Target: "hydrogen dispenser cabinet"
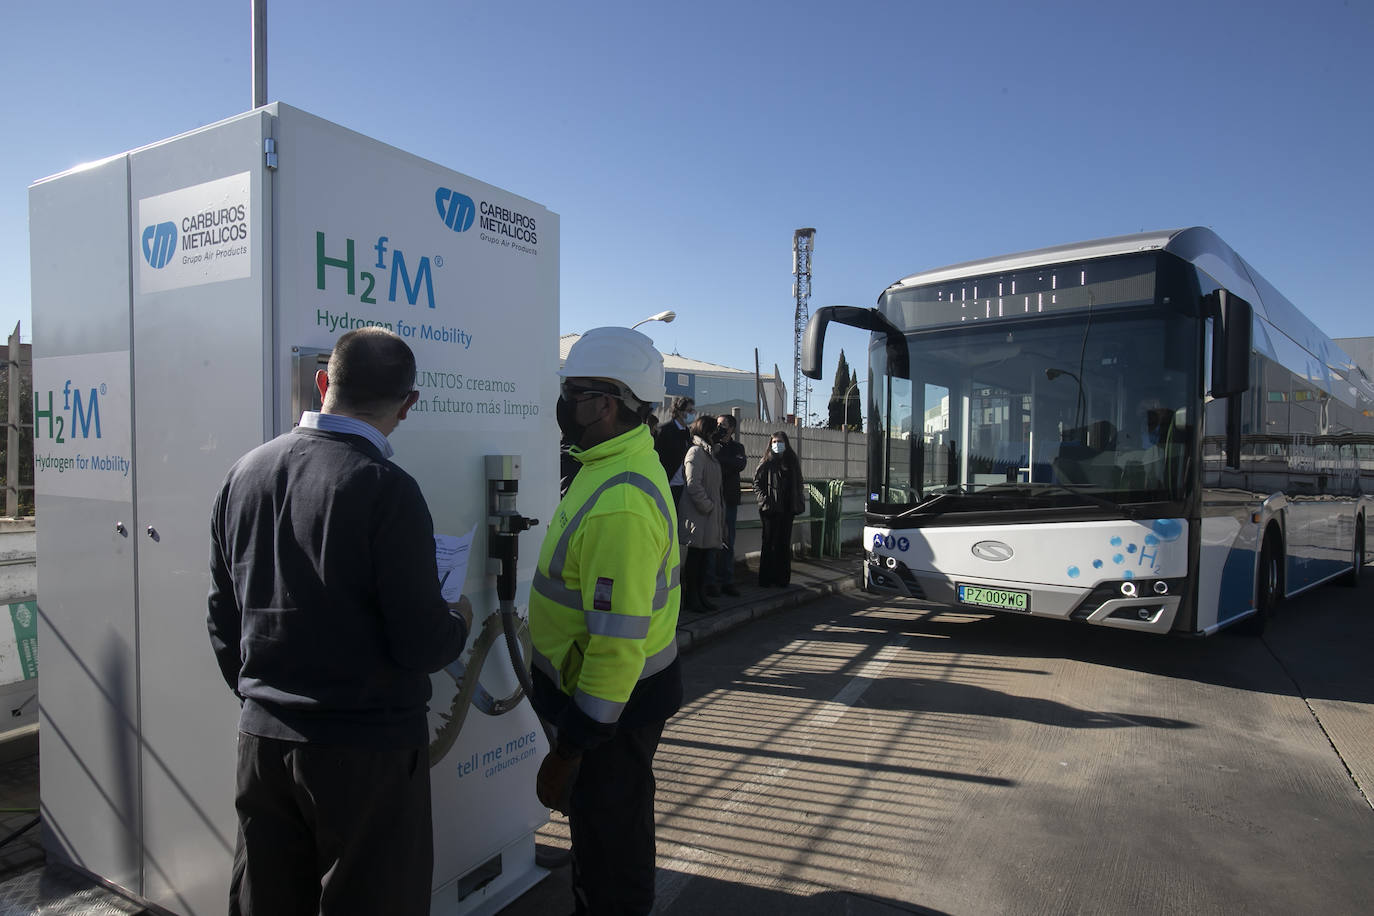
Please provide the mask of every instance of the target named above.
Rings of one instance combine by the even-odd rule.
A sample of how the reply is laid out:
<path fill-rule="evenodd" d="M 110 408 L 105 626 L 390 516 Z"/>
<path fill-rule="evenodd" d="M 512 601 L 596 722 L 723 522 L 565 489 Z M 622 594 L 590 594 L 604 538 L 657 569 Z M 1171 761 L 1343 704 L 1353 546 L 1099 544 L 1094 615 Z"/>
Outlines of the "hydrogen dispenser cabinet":
<path fill-rule="evenodd" d="M 529 639 L 525 617 L 541 527 L 557 503 L 558 216 L 535 203 L 280 103 L 37 182 L 30 189 L 39 604 L 43 673 L 40 706 L 42 813 L 47 854 L 176 914 L 223 913 L 237 829 L 233 802 L 238 704 L 218 672 L 206 632 L 209 509 L 226 471 L 242 453 L 294 426 L 311 395 L 305 386 L 343 332 L 372 324 L 400 333 L 416 353 L 420 399 L 391 437 L 396 461 L 419 481 L 432 514 L 445 593 L 471 600 L 475 624 L 461 660 L 433 677 L 430 754 L 435 842 L 432 914 L 492 914 L 540 878 L 533 834 L 549 816 L 534 795 L 535 774 L 548 743 L 512 665 Z M 490 472 L 519 481 L 518 500 L 494 511 Z M 527 538 L 526 551 L 498 549 L 497 538 Z"/>

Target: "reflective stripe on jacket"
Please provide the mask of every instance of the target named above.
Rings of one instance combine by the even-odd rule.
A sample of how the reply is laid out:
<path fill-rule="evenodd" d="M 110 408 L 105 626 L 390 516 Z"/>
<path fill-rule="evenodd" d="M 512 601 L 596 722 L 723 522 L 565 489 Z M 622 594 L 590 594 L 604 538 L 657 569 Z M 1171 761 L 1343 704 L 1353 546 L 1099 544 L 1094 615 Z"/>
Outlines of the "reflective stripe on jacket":
<path fill-rule="evenodd" d="M 677 657 L 676 632 L 680 600 L 677 522 L 665 475 L 647 427 L 640 427 L 586 450 L 571 450 L 583 466 L 559 505 L 543 542 L 530 597 L 530 627 L 534 665 L 591 720 L 613 727 L 638 683 L 668 668 Z"/>

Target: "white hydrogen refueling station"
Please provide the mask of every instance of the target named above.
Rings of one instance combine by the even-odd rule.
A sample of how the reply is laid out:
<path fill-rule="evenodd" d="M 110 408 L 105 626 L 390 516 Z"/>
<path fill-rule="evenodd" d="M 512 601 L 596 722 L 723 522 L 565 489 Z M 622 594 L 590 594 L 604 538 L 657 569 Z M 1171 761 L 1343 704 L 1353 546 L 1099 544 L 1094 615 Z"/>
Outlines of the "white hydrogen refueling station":
<path fill-rule="evenodd" d="M 433 517 L 446 596 L 468 595 L 475 621 L 460 667 L 434 675 L 430 719 L 435 848 L 433 914 L 492 914 L 539 879 L 533 834 L 549 816 L 534 794 L 535 774 L 548 742 L 514 672 L 511 643 L 528 642 L 524 619 L 541 530 L 557 504 L 557 389 L 559 298 L 559 217 L 538 204 L 277 102 L 215 124 L 39 181 L 30 188 L 39 613 L 43 647 L 40 716 L 42 817 L 48 860 L 63 862 L 175 914 L 219 914 L 226 908 L 236 830 L 234 795 L 238 703 L 219 674 L 206 632 L 210 506 L 228 467 L 245 452 L 294 426 L 303 411 L 319 407 L 313 380 L 340 334 L 363 325 L 389 326 L 417 355 L 419 401 L 391 438 L 397 462 L 419 481 Z M 514 547 L 520 529 L 534 525 L 521 558 Z"/>

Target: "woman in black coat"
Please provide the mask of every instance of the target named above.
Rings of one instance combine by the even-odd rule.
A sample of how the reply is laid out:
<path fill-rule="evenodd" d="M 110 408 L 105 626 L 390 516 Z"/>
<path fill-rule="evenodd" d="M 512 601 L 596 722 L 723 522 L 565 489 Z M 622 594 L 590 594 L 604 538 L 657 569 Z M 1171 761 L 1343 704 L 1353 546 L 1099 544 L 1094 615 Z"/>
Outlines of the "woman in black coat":
<path fill-rule="evenodd" d="M 762 526 L 762 542 L 758 574 L 759 586 L 786 586 L 790 583 L 791 563 L 791 535 L 793 519 L 805 509 L 800 462 L 785 433 L 779 430 L 772 435 L 769 446 L 755 472 L 754 483 Z"/>

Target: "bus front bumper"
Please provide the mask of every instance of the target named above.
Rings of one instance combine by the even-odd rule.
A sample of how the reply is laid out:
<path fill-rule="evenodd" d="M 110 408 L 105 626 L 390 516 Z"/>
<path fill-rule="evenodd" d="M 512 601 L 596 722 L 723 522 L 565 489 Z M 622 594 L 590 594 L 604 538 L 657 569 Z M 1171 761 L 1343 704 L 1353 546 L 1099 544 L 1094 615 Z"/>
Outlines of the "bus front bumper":
<path fill-rule="evenodd" d="M 897 558 L 870 551 L 865 566 L 865 586 L 868 591 L 879 594 L 892 594 L 929 602 L 967 613 L 994 613 L 1056 618 L 1103 626 L 1154 633 L 1167 633 L 1171 629 L 1181 601 L 1178 595 L 1139 594 L 1134 596 L 1121 594 L 1119 583 L 1100 584 L 1093 588 L 1078 588 L 963 576 L 956 580 L 934 572 L 910 569 Z M 1027 610 L 1016 610 L 969 603 L 960 599 L 960 585 L 1024 594 Z"/>

